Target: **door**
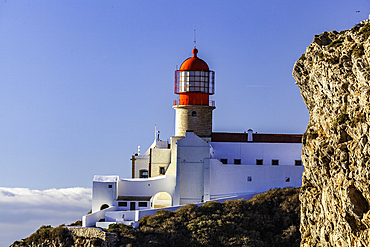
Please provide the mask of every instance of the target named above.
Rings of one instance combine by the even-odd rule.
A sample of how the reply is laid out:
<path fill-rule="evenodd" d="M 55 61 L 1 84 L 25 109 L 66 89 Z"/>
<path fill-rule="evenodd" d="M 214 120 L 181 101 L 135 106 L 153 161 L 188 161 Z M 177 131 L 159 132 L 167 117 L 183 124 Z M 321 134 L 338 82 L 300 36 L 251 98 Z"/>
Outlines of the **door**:
<path fill-rule="evenodd" d="M 136 202 L 130 202 L 130 210 L 135 210 L 135 206 Z"/>

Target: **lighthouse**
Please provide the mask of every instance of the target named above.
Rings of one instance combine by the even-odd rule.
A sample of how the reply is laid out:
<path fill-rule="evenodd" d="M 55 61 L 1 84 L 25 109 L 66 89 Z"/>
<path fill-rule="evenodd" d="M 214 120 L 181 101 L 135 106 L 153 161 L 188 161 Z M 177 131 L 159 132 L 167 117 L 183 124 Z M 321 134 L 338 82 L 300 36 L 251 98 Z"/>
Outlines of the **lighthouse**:
<path fill-rule="evenodd" d="M 246 133 L 212 133 L 212 113 L 215 108 L 215 103 L 208 98 L 215 92 L 215 72 L 210 70 L 206 62 L 197 57 L 198 50 L 194 47 L 193 55 L 182 63 L 180 69 L 175 71 L 175 93 L 180 96 L 174 103 L 173 107 L 176 113 L 175 134 L 170 140 L 161 141 L 156 134 L 152 145 L 144 152 L 133 155 L 131 160 L 132 172 L 132 179 L 123 179 L 118 176 L 111 176 L 99 175 L 94 176 L 92 195 L 92 213 L 83 217 L 82 222 L 83 227 L 92 226 L 106 228 L 113 223 L 120 223 L 129 224 L 137 227 L 142 216 L 153 213 L 157 209 L 165 207 L 171 211 L 178 209 L 178 206 L 190 203 L 201 203 L 214 200 L 232 200 L 240 198 L 247 199 L 258 193 L 277 187 L 301 187 L 303 168 L 301 157 L 302 147 L 302 135 L 280 134 L 257 134 L 250 130 Z"/>
<path fill-rule="evenodd" d="M 185 136 L 186 131 L 192 131 L 200 137 L 209 141 L 212 133 L 212 112 L 215 108 L 215 102 L 209 99 L 209 95 L 214 95 L 215 79 L 215 72 L 210 70 L 206 62 L 201 59 L 197 56 L 198 51 L 195 47 L 192 51 L 193 56 L 185 60 L 180 67 L 180 69 L 175 71 L 175 94 L 179 94 L 179 100 L 175 100 L 173 108 L 176 110 L 175 136 Z"/>

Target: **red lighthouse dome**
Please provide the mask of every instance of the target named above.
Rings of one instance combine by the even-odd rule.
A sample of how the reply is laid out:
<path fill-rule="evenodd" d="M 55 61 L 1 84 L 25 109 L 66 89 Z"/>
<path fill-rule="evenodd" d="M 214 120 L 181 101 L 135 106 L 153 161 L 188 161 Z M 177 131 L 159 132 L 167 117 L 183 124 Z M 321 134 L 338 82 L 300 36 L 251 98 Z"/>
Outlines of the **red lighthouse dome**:
<path fill-rule="evenodd" d="M 182 64 L 179 70 L 176 70 L 175 75 L 175 93 L 179 95 L 179 102 L 175 102 L 175 104 L 184 105 L 210 105 L 209 99 L 209 95 L 214 94 L 214 81 L 215 75 L 214 71 L 209 70 L 207 63 L 201 59 L 197 57 L 198 50 L 195 47 L 193 50 L 193 56 L 185 60 Z"/>
<path fill-rule="evenodd" d="M 193 53 L 193 57 L 186 59 L 182 64 L 180 68 L 180 71 L 209 71 L 209 68 L 206 62 L 201 59 L 197 57 L 198 50 L 195 47 L 192 51 Z"/>

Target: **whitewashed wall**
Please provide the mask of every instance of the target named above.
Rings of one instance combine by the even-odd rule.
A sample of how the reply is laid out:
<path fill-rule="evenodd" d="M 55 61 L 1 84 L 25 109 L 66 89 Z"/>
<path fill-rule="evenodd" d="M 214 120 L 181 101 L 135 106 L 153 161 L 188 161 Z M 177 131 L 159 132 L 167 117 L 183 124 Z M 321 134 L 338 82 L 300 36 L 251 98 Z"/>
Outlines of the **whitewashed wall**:
<path fill-rule="evenodd" d="M 185 138 L 177 141 L 178 169 L 178 174 L 177 183 L 180 187 L 179 191 L 180 199 L 179 203 L 183 205 L 189 203 L 198 203 L 204 200 L 204 160 L 209 159 L 210 145 L 206 142 L 200 138 L 192 132 L 186 132 Z"/>
<path fill-rule="evenodd" d="M 285 166 L 281 165 L 277 166 L 265 165 L 236 165 L 230 164 L 226 165 L 214 159 L 210 159 L 210 188 L 211 200 L 216 198 L 242 194 L 264 192 L 270 189 L 276 188 L 293 187 L 300 187 L 302 183 L 303 166 Z M 247 181 L 249 176 L 252 181 Z M 289 182 L 286 181 L 289 177 Z"/>
<path fill-rule="evenodd" d="M 295 160 L 301 160 L 302 147 L 302 143 L 259 143 L 249 142 L 243 143 L 215 142 L 211 142 L 211 158 L 220 160 L 221 159 L 228 159 L 228 164 L 233 164 L 235 159 L 241 159 L 242 164 L 252 165 L 256 165 L 256 159 L 263 159 L 263 165 L 271 165 L 271 159 L 279 159 L 279 165 L 295 165 Z"/>
<path fill-rule="evenodd" d="M 118 182 L 118 196 L 153 196 L 159 192 L 167 192 L 173 197 L 174 192 L 176 183 L 176 175 L 164 175 L 158 177 L 143 179 L 137 178 L 139 179 L 120 179 Z"/>
<path fill-rule="evenodd" d="M 113 206 L 116 198 L 117 182 L 119 178 L 118 176 L 101 176 L 97 175 L 95 176 L 94 177 L 93 183 L 92 204 L 92 211 L 93 213 L 99 211 L 101 206 L 106 203 L 109 206 Z"/>

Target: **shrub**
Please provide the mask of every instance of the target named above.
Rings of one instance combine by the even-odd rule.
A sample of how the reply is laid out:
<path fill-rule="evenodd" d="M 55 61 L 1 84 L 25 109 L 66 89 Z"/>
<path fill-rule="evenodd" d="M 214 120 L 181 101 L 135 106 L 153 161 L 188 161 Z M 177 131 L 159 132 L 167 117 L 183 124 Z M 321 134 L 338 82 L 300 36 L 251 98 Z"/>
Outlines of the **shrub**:
<path fill-rule="evenodd" d="M 77 222 L 72 223 L 69 225 L 67 226 L 82 226 L 82 221 L 80 220 L 75 221 Z"/>
<path fill-rule="evenodd" d="M 199 207 L 193 204 L 189 204 L 174 212 L 162 210 L 153 216 L 146 216 L 141 219 L 139 228 L 134 230 L 135 238 L 130 243 L 134 246 L 171 246 L 171 243 L 178 242 L 177 246 L 299 246 L 300 241 L 299 224 L 299 189 L 289 188 L 283 189 L 276 189 L 257 195 L 249 200 L 231 200 L 221 203 L 214 201 L 208 202 Z"/>
<path fill-rule="evenodd" d="M 358 33 L 359 34 L 364 36 L 365 40 L 369 37 L 370 33 L 370 23 L 365 24 L 363 27 L 362 27 Z"/>
<path fill-rule="evenodd" d="M 35 243 L 38 244 L 43 242 L 46 240 L 59 240 L 59 242 L 65 244 L 62 246 L 70 246 L 72 239 L 71 239 L 69 231 L 63 225 L 53 228 L 49 225 L 42 225 L 36 232 L 32 234 L 21 242 L 21 246 L 29 246 L 33 244 L 31 243 Z"/>

